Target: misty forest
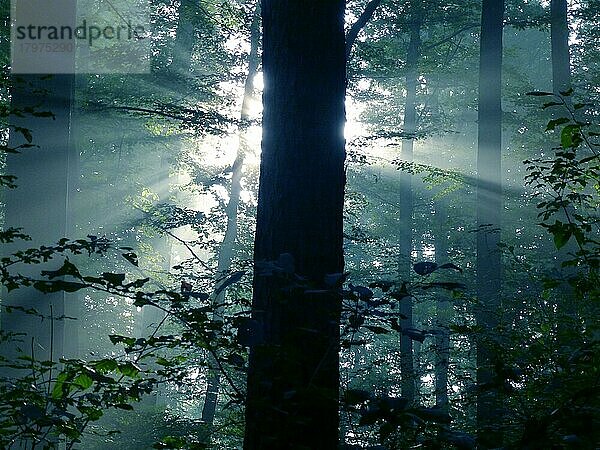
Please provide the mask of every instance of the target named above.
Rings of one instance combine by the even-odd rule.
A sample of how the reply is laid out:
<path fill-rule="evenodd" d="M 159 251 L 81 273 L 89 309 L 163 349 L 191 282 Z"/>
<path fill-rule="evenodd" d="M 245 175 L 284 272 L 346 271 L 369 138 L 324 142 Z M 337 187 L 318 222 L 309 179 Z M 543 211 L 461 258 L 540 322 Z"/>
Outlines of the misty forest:
<path fill-rule="evenodd" d="M 149 0 L 151 35 L 148 73 L 97 73 L 21 74 L 11 71 L 9 2 L 2 1 L 0 113 L 2 121 L 0 172 L 1 205 L 0 449 L 243 449 L 247 450 L 410 449 L 600 449 L 600 155 L 600 0 Z M 75 58 L 95 58 L 118 47 L 95 45 Z"/>

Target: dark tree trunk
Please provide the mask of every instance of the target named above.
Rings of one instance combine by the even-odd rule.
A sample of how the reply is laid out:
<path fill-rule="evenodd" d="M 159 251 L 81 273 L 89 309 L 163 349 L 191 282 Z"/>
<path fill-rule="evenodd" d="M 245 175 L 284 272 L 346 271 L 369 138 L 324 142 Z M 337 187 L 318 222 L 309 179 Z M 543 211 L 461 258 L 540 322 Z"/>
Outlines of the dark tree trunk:
<path fill-rule="evenodd" d="M 244 161 L 248 148 L 246 132 L 247 125 L 250 119 L 249 110 L 250 103 L 254 97 L 254 88 L 253 83 L 258 70 L 259 61 L 260 19 L 260 5 L 257 3 L 250 28 L 250 50 L 248 58 L 248 70 L 244 87 L 244 94 L 240 117 L 241 127 L 239 131 L 239 138 L 237 154 L 232 167 L 232 177 L 228 203 L 225 210 L 227 220 L 225 234 L 219 250 L 217 266 L 217 277 L 222 278 L 227 276 L 231 266 L 237 237 L 238 221 L 238 209 L 240 198 Z M 220 384 L 220 373 L 217 368 L 212 368 L 208 378 L 206 396 L 202 411 L 202 421 L 210 428 L 214 421 Z M 227 290 L 223 290 L 216 300 L 217 305 L 213 319 L 222 323 L 224 308 L 223 304 Z"/>
<path fill-rule="evenodd" d="M 403 131 L 406 136 L 402 141 L 401 156 L 404 161 L 412 164 L 414 137 L 417 128 L 416 107 L 416 100 L 418 77 L 418 62 L 420 54 L 421 41 L 420 34 L 421 24 L 418 14 L 413 14 L 414 18 L 410 26 L 411 30 L 406 65 L 406 86 L 407 92 L 405 104 Z M 402 281 L 410 282 L 413 227 L 413 203 L 412 174 L 408 172 L 402 172 L 400 176 L 401 194 L 399 202 L 401 218 L 400 231 L 400 249 L 399 276 Z M 416 384 L 416 376 L 414 367 L 413 340 L 408 336 L 401 333 L 400 344 L 401 384 L 402 396 L 413 402 L 415 398 Z M 400 311 L 401 317 L 400 324 L 402 329 L 413 327 L 413 303 L 411 297 L 404 297 L 400 304 Z"/>
<path fill-rule="evenodd" d="M 488 389 L 494 378 L 494 350 L 490 338 L 497 338 L 501 300 L 501 256 L 498 246 L 499 242 L 502 204 L 501 150 L 502 146 L 501 119 L 502 121 L 501 96 L 502 42 L 504 2 L 497 0 L 483 0 L 480 45 L 480 58 L 477 167 L 478 173 L 477 200 L 477 221 L 478 225 L 477 242 L 477 291 L 479 302 L 477 310 L 477 321 L 484 331 L 484 336 L 477 345 L 477 380 L 480 387 L 477 400 L 477 419 L 480 442 L 483 448 L 501 445 L 498 425 L 501 417 L 500 404 L 496 393 Z"/>
<path fill-rule="evenodd" d="M 449 296 L 444 292 L 440 292 L 436 305 L 436 315 L 438 330 L 439 334 L 436 335 L 436 350 L 435 375 L 435 390 L 436 406 L 447 413 L 449 412 L 448 393 L 448 375 L 450 352 L 449 325 L 452 312 L 452 305 Z M 435 234 L 435 255 L 436 263 L 440 265 L 448 262 L 447 223 L 447 211 L 445 199 L 439 199 L 436 204 L 436 209 L 435 214 L 437 224 Z"/>
<path fill-rule="evenodd" d="M 345 179 L 344 169 L 345 75 L 344 0 L 262 0 L 264 93 L 263 137 L 255 251 L 255 272 L 253 306 L 254 341 L 250 354 L 244 449 L 334 449 L 338 446 L 339 360 L 339 331 L 341 300 L 338 293 L 326 290 L 331 287 L 324 282 L 325 275 L 343 272 L 342 216 Z M 260 262 L 279 260 L 279 276 L 270 276 L 260 270 Z M 292 272 L 304 278 L 299 281 Z"/>
<path fill-rule="evenodd" d="M 570 74 L 569 37 L 569 32 L 567 14 L 567 0 L 551 0 L 551 43 L 553 92 L 558 93 L 567 91 L 571 87 Z"/>

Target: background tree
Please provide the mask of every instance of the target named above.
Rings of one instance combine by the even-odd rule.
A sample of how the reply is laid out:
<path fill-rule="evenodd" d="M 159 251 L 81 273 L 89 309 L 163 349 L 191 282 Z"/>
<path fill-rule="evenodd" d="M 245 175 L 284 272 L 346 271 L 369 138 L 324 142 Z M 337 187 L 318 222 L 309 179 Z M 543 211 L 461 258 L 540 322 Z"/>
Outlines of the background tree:
<path fill-rule="evenodd" d="M 478 324 L 489 333 L 477 345 L 477 380 L 479 391 L 477 402 L 478 437 L 481 444 L 488 447 L 495 446 L 502 441 L 497 427 L 502 414 L 498 394 L 491 389 L 493 385 L 495 360 L 498 354 L 497 344 L 502 345 L 502 338 L 499 326 L 501 322 L 500 314 L 502 289 L 501 280 L 502 267 L 500 250 L 498 246 L 500 239 L 502 200 L 501 156 L 502 152 L 502 107 L 501 103 L 502 81 L 502 43 L 504 12 L 504 1 L 484 1 L 482 8 L 482 17 L 480 41 L 479 98 L 478 105 L 478 141 L 477 164 L 478 181 L 477 190 L 477 266 Z"/>

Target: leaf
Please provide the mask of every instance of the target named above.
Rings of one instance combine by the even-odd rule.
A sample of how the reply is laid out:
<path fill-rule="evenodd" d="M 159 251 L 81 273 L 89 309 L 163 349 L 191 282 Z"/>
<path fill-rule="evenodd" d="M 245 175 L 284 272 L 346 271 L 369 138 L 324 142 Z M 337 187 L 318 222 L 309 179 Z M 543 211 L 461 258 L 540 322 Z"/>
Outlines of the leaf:
<path fill-rule="evenodd" d="M 554 243 L 557 249 L 560 249 L 566 245 L 570 239 L 572 235 L 571 231 L 569 230 L 562 229 L 561 231 L 556 231 L 558 232 L 553 233 L 553 237 Z"/>
<path fill-rule="evenodd" d="M 346 404 L 354 406 L 365 402 L 366 401 L 371 399 L 371 394 L 369 391 L 357 389 L 349 389 L 344 392 L 344 401 Z"/>
<path fill-rule="evenodd" d="M 28 143 L 31 143 L 33 139 L 32 135 L 30 130 L 26 128 L 15 126 L 14 129 L 15 132 L 21 133 Z"/>
<path fill-rule="evenodd" d="M 219 296 L 226 288 L 233 284 L 238 282 L 242 279 L 246 272 L 244 271 L 238 271 L 236 272 L 235 272 L 231 275 L 216 288 L 214 294 L 215 296 Z"/>
<path fill-rule="evenodd" d="M 413 269 L 417 274 L 422 275 L 422 276 L 427 275 L 433 272 L 438 269 L 438 264 L 433 262 L 420 262 L 413 265 Z"/>
<path fill-rule="evenodd" d="M 377 326 L 365 325 L 364 328 L 365 328 L 376 334 L 388 334 L 389 332 L 389 330 L 383 327 Z"/>
<path fill-rule="evenodd" d="M 462 283 L 452 282 L 433 282 L 422 286 L 422 290 L 427 290 L 433 288 L 440 288 L 448 290 L 462 290 L 466 289 L 466 285 Z"/>
<path fill-rule="evenodd" d="M 68 275 L 80 279 L 82 278 L 80 273 L 76 266 L 67 259 L 64 260 L 62 267 L 57 270 L 53 271 L 41 271 L 42 276 L 47 276 L 50 280 L 54 278 Z"/>
<path fill-rule="evenodd" d="M 73 384 L 83 389 L 86 389 L 92 386 L 93 383 L 93 379 L 88 375 L 84 373 L 82 373 L 77 376 L 73 379 Z"/>
<path fill-rule="evenodd" d="M 560 117 L 562 118 L 553 119 L 548 122 L 546 129 L 546 131 L 553 131 L 556 127 L 557 126 L 570 122 L 570 119 L 565 117 Z"/>
<path fill-rule="evenodd" d="M 73 374 L 69 372 L 61 372 L 57 377 L 51 394 L 53 399 L 61 399 L 65 394 L 65 384 L 71 377 L 72 379 Z"/>
<path fill-rule="evenodd" d="M 120 409 L 124 410 L 131 411 L 134 409 L 132 405 L 125 403 L 121 403 L 119 404 L 115 404 L 114 407 Z"/>
<path fill-rule="evenodd" d="M 44 417 L 44 410 L 38 406 L 36 405 L 28 405 L 26 404 L 22 406 L 20 410 L 21 414 L 29 419 L 34 421 L 43 417 Z"/>
<path fill-rule="evenodd" d="M 133 363 L 131 362 L 127 362 L 118 365 L 118 369 L 117 370 L 122 374 L 130 378 L 137 378 L 140 372 L 140 368 Z"/>
<path fill-rule="evenodd" d="M 238 367 L 244 367 L 245 365 L 245 361 L 244 357 L 240 355 L 235 353 L 231 353 L 231 354 L 227 356 L 227 361 L 232 365 Z"/>
<path fill-rule="evenodd" d="M 568 224 L 564 224 L 557 219 L 553 225 L 548 226 L 549 231 L 553 236 L 554 243 L 557 249 L 560 249 L 566 245 L 570 239 L 573 233 L 571 228 Z"/>
<path fill-rule="evenodd" d="M 131 252 L 126 252 L 128 253 L 122 253 L 122 256 L 128 261 L 135 266 L 138 267 L 139 264 L 137 255 L 135 253 Z"/>
<path fill-rule="evenodd" d="M 110 285 L 117 286 L 122 286 L 123 282 L 125 278 L 126 277 L 124 273 L 113 273 L 105 272 L 102 274 L 102 278 L 107 281 Z"/>
<path fill-rule="evenodd" d="M 71 282 L 60 280 L 56 280 L 54 281 L 38 281 L 33 284 L 33 287 L 41 292 L 46 293 L 52 293 L 64 291 L 70 293 L 79 291 L 79 290 L 87 287 L 87 285 L 85 284 L 75 282 Z"/>
<path fill-rule="evenodd" d="M 567 96 L 565 97 L 571 96 L 574 91 L 573 88 L 569 88 L 568 90 L 564 91 L 559 91 L 559 94 L 562 96 Z"/>
<path fill-rule="evenodd" d="M 526 95 L 533 96 L 554 96 L 554 94 L 550 92 L 538 91 L 534 91 L 526 93 Z"/>
<path fill-rule="evenodd" d="M 351 284 L 349 284 L 349 288 L 358 295 L 361 300 L 367 300 L 373 297 L 374 293 L 369 289 L 365 287 L 361 286 L 355 286 Z"/>
<path fill-rule="evenodd" d="M 118 368 L 118 364 L 115 360 L 111 359 L 102 359 L 104 360 L 100 360 L 93 363 L 94 368 L 100 372 L 105 373 L 111 372 L 117 369 Z M 115 335 L 111 335 L 110 338 L 114 345 L 117 342 L 114 342 L 112 338 Z"/>
<path fill-rule="evenodd" d="M 553 102 L 548 102 L 543 105 L 542 108 L 543 109 L 545 109 L 549 107 L 556 106 L 561 106 L 564 104 L 560 102 L 551 101 Z"/>
<path fill-rule="evenodd" d="M 410 296 L 410 294 L 407 289 L 406 284 L 407 283 L 403 282 L 401 287 L 402 288 L 393 290 L 389 295 L 396 300 L 400 301 L 405 298 Z"/>
<path fill-rule="evenodd" d="M 578 125 L 571 124 L 564 127 L 561 133 L 561 146 L 566 149 L 567 148 L 572 148 L 578 146 L 582 141 L 580 126 Z"/>
<path fill-rule="evenodd" d="M 365 321 L 365 317 L 363 315 L 359 314 L 353 314 L 348 319 L 350 327 L 355 330 L 357 330 L 363 325 Z"/>
<path fill-rule="evenodd" d="M 373 282 L 369 284 L 370 289 L 371 288 L 380 288 L 384 293 L 387 292 L 393 287 L 394 283 L 394 282 L 391 281 L 382 280 L 374 282 Z"/>
<path fill-rule="evenodd" d="M 461 273 L 463 272 L 462 268 L 452 263 L 447 263 L 440 266 L 439 265 L 439 269 L 453 269 L 458 271 Z"/>

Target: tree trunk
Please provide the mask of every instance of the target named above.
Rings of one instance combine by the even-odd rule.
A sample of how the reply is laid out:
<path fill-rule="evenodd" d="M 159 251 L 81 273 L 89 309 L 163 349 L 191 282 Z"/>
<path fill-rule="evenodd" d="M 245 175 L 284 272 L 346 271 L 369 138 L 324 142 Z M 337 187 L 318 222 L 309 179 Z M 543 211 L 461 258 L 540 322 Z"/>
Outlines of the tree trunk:
<path fill-rule="evenodd" d="M 67 235 L 70 187 L 69 170 L 72 156 L 70 138 L 73 75 L 13 75 L 10 124 L 30 130 L 33 144 L 40 147 L 22 149 L 20 154 L 6 154 L 6 173 L 17 176 L 16 183 L 18 187 L 7 192 L 5 198 L 5 228 L 23 228 L 23 232 L 31 236 L 32 241 L 19 241 L 3 247 L 3 252 L 9 253 L 33 247 L 55 243 Z M 31 288 L 23 288 L 4 295 L 3 304 L 28 309 L 32 308 L 45 317 L 14 311 L 9 314 L 2 310 L 2 332 L 24 333 L 23 342 L 16 346 L 12 343 L 3 343 L 3 354 L 11 360 L 17 359 L 19 346 L 25 355 L 32 356 L 37 360 L 58 360 L 63 354 L 64 320 L 48 320 L 63 316 L 65 311 L 65 296 L 64 292 L 43 294 Z M 63 264 L 59 261 L 39 265 L 20 265 L 16 271 L 27 276 L 41 278 L 40 271 L 56 269 Z M 28 143 L 22 134 L 14 131 L 11 126 L 9 148 Z M 51 111 L 55 117 L 36 117 L 26 113 L 19 115 L 28 108 L 34 108 L 35 112 Z"/>
<path fill-rule="evenodd" d="M 401 158 L 406 162 L 412 162 L 414 137 L 417 125 L 416 112 L 416 95 L 418 79 L 418 62 L 420 54 L 421 40 L 420 35 L 421 23 L 418 14 L 414 14 L 414 19 L 410 26 L 411 30 L 406 65 L 406 95 L 403 130 L 405 137 L 402 141 Z M 412 174 L 407 172 L 401 172 L 400 178 L 401 192 L 399 203 L 401 216 L 400 233 L 400 249 L 399 276 L 401 280 L 406 282 L 410 281 L 411 271 L 412 238 L 413 222 L 413 205 Z M 413 342 L 409 336 L 401 334 L 400 342 L 401 386 L 402 395 L 412 403 L 415 398 L 416 377 L 414 367 Z M 413 327 L 413 302 L 411 296 L 406 296 L 400 303 L 400 311 L 401 317 L 400 324 L 402 329 Z"/>
<path fill-rule="evenodd" d="M 238 217 L 238 209 L 240 198 L 244 161 L 248 148 L 246 132 L 247 125 L 250 119 L 249 106 L 254 97 L 254 90 L 253 83 L 258 70 L 259 58 L 258 54 L 260 34 L 260 5 L 257 3 L 250 28 L 250 52 L 248 58 L 248 72 L 245 82 L 243 99 L 240 117 L 241 127 L 239 131 L 239 137 L 237 155 L 232 167 L 232 177 L 228 203 L 225 210 L 227 221 L 225 234 L 219 252 L 217 267 L 217 278 L 226 277 L 230 269 L 237 237 Z M 212 368 L 208 378 L 206 396 L 202 411 L 202 421 L 210 428 L 214 421 L 220 384 L 220 373 L 216 368 Z M 215 299 L 216 307 L 213 320 L 223 323 L 224 303 L 226 289 Z"/>
<path fill-rule="evenodd" d="M 255 250 L 255 268 L 252 327 L 255 331 L 250 352 L 244 449 L 335 449 L 338 445 L 340 295 L 323 278 L 328 274 L 340 274 L 343 270 L 343 203 L 345 179 L 344 169 L 345 75 L 344 0 L 262 0 L 264 93 L 263 136 Z M 272 277 L 261 263 L 278 260 Z"/>
<path fill-rule="evenodd" d="M 567 0 L 551 0 L 551 43 L 552 65 L 553 92 L 558 93 L 567 91 L 571 86 L 569 46 L 569 32 L 567 14 Z"/>
<path fill-rule="evenodd" d="M 435 390 L 436 406 L 447 413 L 449 412 L 448 393 L 448 375 L 450 352 L 450 348 L 449 331 L 448 327 L 452 312 L 452 306 L 449 296 L 443 291 L 439 293 L 436 306 L 437 329 L 440 334 L 436 335 L 436 348 L 435 377 Z M 435 233 L 435 255 L 436 263 L 440 265 L 448 262 L 447 227 L 447 217 L 445 199 L 438 199 L 435 212 L 437 225 Z"/>
<path fill-rule="evenodd" d="M 501 299 L 501 256 L 499 248 L 502 201 L 501 152 L 502 144 L 501 122 L 502 118 L 501 97 L 502 42 L 504 2 L 496 0 L 483 0 L 480 44 L 480 57 L 477 166 L 478 175 L 477 196 L 477 291 L 479 303 L 477 310 L 477 321 L 484 331 L 477 348 L 477 380 L 479 387 L 477 402 L 477 421 L 480 442 L 483 448 L 501 445 L 501 438 L 498 427 L 501 416 L 501 404 L 495 392 L 489 389 L 494 379 L 494 347 L 491 340 L 497 340 Z"/>
<path fill-rule="evenodd" d="M 194 17 L 198 11 L 198 7 L 193 2 L 182 0 L 178 8 L 178 18 L 177 27 L 171 63 L 168 67 L 182 77 L 189 75 L 191 68 L 191 61 L 195 40 L 195 22 Z"/>

